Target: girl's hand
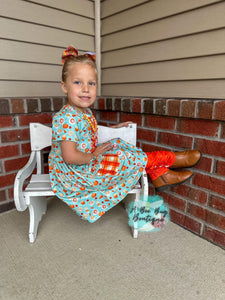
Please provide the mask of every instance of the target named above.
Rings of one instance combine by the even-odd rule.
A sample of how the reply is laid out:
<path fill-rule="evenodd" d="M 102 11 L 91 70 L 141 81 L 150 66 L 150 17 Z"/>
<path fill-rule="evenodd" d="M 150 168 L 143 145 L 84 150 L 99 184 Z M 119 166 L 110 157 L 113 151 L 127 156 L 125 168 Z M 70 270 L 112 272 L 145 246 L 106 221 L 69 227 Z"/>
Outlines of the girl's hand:
<path fill-rule="evenodd" d="M 128 127 L 130 123 L 131 124 L 134 122 L 128 121 L 127 122 L 123 122 L 115 125 L 112 125 L 111 128 L 115 128 Z"/>
<path fill-rule="evenodd" d="M 103 143 L 103 144 L 97 147 L 96 148 L 94 152 L 92 153 L 94 157 L 96 157 L 101 154 L 113 148 L 113 146 L 111 142 L 106 142 L 108 143 Z"/>
<path fill-rule="evenodd" d="M 96 147 L 95 151 L 91 153 L 85 153 L 78 150 L 76 145 L 75 142 L 64 140 L 65 141 L 61 141 L 61 146 L 62 156 L 64 160 L 67 164 L 75 164 L 80 165 L 89 163 L 93 158 L 113 148 L 112 142 L 108 142 Z"/>

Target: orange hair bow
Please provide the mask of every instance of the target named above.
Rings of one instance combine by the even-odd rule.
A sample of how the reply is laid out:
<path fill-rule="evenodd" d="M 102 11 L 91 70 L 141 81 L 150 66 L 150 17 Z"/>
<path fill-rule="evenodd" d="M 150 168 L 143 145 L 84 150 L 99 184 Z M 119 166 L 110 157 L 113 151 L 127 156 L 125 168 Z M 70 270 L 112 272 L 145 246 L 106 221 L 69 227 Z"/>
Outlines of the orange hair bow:
<path fill-rule="evenodd" d="M 84 55 L 89 57 L 89 58 L 95 62 L 96 61 L 96 57 L 95 53 L 91 52 L 88 52 L 84 53 Z"/>
<path fill-rule="evenodd" d="M 78 56 L 78 52 L 71 44 L 68 48 L 63 51 L 62 58 L 62 64 L 64 65 L 66 59 L 73 56 L 76 57 Z M 95 62 L 96 59 L 95 54 L 96 53 L 91 52 L 87 52 L 83 54 L 88 57 Z"/>

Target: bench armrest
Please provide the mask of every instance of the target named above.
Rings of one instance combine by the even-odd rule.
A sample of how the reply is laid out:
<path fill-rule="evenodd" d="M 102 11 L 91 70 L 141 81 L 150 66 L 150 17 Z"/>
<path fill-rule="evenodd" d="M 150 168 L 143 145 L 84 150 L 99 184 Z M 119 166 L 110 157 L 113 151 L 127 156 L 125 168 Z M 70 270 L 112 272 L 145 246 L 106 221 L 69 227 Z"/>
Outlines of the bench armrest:
<path fill-rule="evenodd" d="M 24 211 L 27 207 L 23 191 L 23 188 L 25 180 L 31 175 L 37 163 L 36 152 L 34 151 L 32 151 L 28 162 L 27 163 L 21 170 L 19 170 L 16 176 L 14 184 L 14 200 L 16 208 L 19 211 Z"/>

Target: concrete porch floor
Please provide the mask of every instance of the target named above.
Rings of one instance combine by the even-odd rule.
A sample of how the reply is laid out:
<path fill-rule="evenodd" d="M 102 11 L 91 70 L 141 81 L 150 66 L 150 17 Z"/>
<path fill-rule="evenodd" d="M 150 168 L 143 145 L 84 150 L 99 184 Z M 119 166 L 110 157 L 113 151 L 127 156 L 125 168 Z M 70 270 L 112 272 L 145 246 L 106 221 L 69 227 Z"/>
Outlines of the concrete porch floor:
<path fill-rule="evenodd" d="M 28 234 L 29 216 L 28 211 L 23 212 L 11 211 L 0 215 L 0 299 L 7 300 L 33 300 L 37 299 L 48 300 L 109 300 L 160 299 L 171 300 L 181 299 L 216 300 L 225 299 L 225 251 L 176 225 L 170 222 L 162 232 L 140 233 L 137 240 L 132 238 L 131 230 L 127 224 L 127 215 L 121 204 L 115 207 L 95 223 L 91 224 L 81 220 L 64 204 L 59 200 L 52 198 L 49 203 L 47 214 L 43 218 L 39 227 L 38 235 L 34 244 L 28 243 Z"/>

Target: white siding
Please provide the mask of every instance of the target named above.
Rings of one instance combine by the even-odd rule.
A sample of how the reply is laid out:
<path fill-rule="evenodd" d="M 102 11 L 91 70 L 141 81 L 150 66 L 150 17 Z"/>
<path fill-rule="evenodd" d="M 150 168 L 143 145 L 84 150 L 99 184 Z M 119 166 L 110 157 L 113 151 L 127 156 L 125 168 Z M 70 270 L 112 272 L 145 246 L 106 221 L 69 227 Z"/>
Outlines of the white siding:
<path fill-rule="evenodd" d="M 225 98 L 225 64 L 225 1 L 205 0 L 175 0 L 139 1 L 135 5 L 126 1 L 126 7 L 123 6 L 124 2 L 115 0 L 114 5 L 117 9 L 109 15 L 111 0 L 103 1 L 102 13 L 102 95 L 162 97 Z"/>
<path fill-rule="evenodd" d="M 84 51 L 94 51 L 94 2 L 87 0 L 71 0 L 59 1 L 47 0 L 37 1 L 7 0 L 1 0 L 0 11 L 0 32 L 0 71 L 0 97 L 27 97 L 56 96 L 63 95 L 60 88 L 61 74 L 61 56 L 64 49 L 71 44 L 75 46 L 81 53 Z"/>
<path fill-rule="evenodd" d="M 213 0 L 122 0 L 101 0 L 102 46 L 102 95 L 154 97 L 180 97 L 225 99 L 225 74 L 224 70 L 225 38 L 225 1 Z M 88 0 L 35 0 L 31 1 L 21 0 L 0 0 L 0 88 L 0 97 L 27 97 L 58 96 L 63 95 L 60 88 L 61 72 L 61 54 L 66 47 L 72 44 L 81 52 L 88 51 L 95 51 L 94 14 L 94 1 Z"/>

